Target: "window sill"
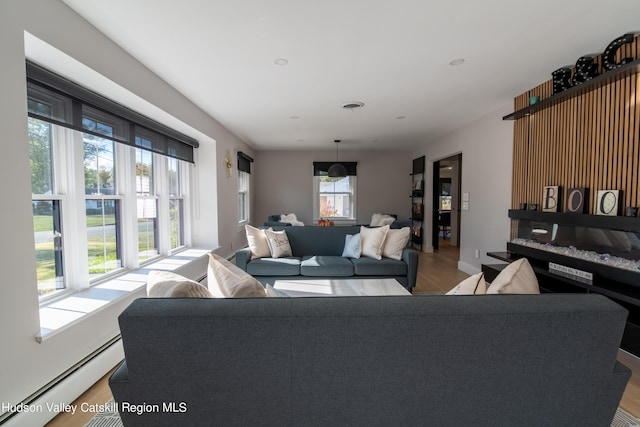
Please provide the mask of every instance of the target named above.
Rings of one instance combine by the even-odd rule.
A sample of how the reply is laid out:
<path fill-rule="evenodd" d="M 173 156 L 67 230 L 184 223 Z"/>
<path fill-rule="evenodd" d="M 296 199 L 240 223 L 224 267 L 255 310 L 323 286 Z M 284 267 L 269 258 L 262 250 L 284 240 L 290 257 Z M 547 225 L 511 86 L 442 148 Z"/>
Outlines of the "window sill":
<path fill-rule="evenodd" d="M 62 297 L 46 303 L 40 307 L 40 331 L 35 338 L 38 343 L 42 342 L 88 317 L 125 298 L 133 296 L 140 297 L 146 296 L 146 284 L 148 272 L 155 270 L 175 272 L 193 280 L 199 280 L 206 275 L 206 269 L 210 249 L 187 249 L 151 263 L 137 270 L 126 273 L 91 287 L 87 289 L 67 294 Z"/>

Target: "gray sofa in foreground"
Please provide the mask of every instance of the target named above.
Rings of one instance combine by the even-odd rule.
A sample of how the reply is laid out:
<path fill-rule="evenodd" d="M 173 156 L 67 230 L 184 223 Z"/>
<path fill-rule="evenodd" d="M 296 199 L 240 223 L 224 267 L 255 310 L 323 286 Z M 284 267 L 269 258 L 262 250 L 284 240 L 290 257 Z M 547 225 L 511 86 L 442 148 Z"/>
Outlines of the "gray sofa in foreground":
<path fill-rule="evenodd" d="M 608 299 L 596 294 L 546 294 L 528 295 L 218 299 L 137 299 L 119 317 L 126 360 L 108 380 L 125 426 L 381 426 L 602 427 L 610 425 L 631 372 L 615 360 L 628 312 Z"/>
<path fill-rule="evenodd" d="M 341 257 L 344 247 L 346 234 L 354 235 L 360 232 L 360 226 L 345 226 L 323 227 L 318 226 L 286 227 L 271 227 L 275 230 L 285 230 L 292 250 L 293 257 L 281 258 L 261 258 L 252 260 L 249 247 L 236 251 L 235 260 L 237 266 L 258 279 L 263 285 L 269 283 L 273 285 L 275 281 L 281 279 L 322 278 L 343 278 L 356 276 L 360 278 L 394 278 L 409 290 L 415 287 L 418 265 L 418 251 L 408 248 L 404 248 L 401 260 L 386 258 L 380 260 L 364 257 L 353 259 Z"/>

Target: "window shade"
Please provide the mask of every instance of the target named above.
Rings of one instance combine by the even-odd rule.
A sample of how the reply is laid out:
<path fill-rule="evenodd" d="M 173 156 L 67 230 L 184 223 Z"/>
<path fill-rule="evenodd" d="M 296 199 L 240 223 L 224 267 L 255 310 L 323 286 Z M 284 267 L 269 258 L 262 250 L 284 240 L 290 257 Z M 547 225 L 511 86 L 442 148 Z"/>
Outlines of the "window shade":
<path fill-rule="evenodd" d="M 34 63 L 26 61 L 27 75 L 28 115 L 31 117 L 104 138 L 194 163 L 193 149 L 199 146 L 198 141 L 85 88 Z M 106 128 L 99 128 L 102 123 L 109 124 Z M 144 144 L 140 144 L 140 139 L 145 140 Z"/>
<path fill-rule="evenodd" d="M 239 171 L 242 171 L 250 174 L 251 173 L 250 168 L 251 163 L 255 160 L 243 152 L 239 151 L 237 154 L 237 167 Z"/>
<path fill-rule="evenodd" d="M 313 162 L 314 172 L 314 176 L 328 176 L 328 170 L 333 164 L 338 163 L 342 164 L 346 168 L 348 176 L 356 176 L 357 174 L 356 172 L 357 162 L 337 162 Z"/>

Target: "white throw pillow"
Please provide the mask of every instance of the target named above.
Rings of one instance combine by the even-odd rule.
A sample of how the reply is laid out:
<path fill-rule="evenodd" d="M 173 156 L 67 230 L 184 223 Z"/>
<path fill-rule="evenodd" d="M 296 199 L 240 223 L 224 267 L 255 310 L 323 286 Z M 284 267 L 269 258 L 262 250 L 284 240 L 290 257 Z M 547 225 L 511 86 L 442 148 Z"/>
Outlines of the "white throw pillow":
<path fill-rule="evenodd" d="M 486 293 L 487 286 L 482 273 L 478 273 L 469 277 L 461 282 L 455 287 L 445 294 L 447 295 L 481 295 Z"/>
<path fill-rule="evenodd" d="M 266 297 L 265 289 L 259 281 L 244 271 L 227 260 L 213 253 L 209 253 L 208 276 L 208 283 L 209 289 L 215 297 L 224 298 L 241 298 Z"/>
<path fill-rule="evenodd" d="M 386 225 L 390 225 L 396 220 L 393 216 L 385 214 L 378 213 L 374 213 L 372 216 L 371 222 L 370 223 L 370 227 L 377 227 Z"/>
<path fill-rule="evenodd" d="M 245 227 L 247 242 L 251 252 L 251 258 L 253 259 L 257 258 L 270 257 L 271 254 L 265 233 L 265 230 L 259 229 L 254 227 L 247 224 Z M 273 230 L 270 227 L 269 230 Z"/>
<path fill-rule="evenodd" d="M 147 296 L 152 298 L 157 297 L 186 298 L 213 298 L 212 293 L 204 286 L 194 281 L 177 274 L 171 272 L 161 271 L 152 271 L 148 274 L 147 289 Z"/>
<path fill-rule="evenodd" d="M 361 255 L 361 236 L 359 233 L 354 235 L 345 235 L 345 243 L 342 255 L 342 257 L 349 258 L 359 259 Z"/>
<path fill-rule="evenodd" d="M 389 229 L 386 235 L 383 247 L 382 256 L 397 260 L 401 260 L 403 249 L 407 246 L 410 235 L 410 227 L 404 227 L 400 229 Z"/>
<path fill-rule="evenodd" d="M 498 275 L 491 283 L 487 290 L 486 294 L 540 294 L 537 278 L 531 266 L 526 258 L 522 258 L 510 264 L 503 270 Z"/>
<path fill-rule="evenodd" d="M 286 232 L 283 230 L 281 231 L 265 230 L 265 234 L 267 238 L 267 241 L 269 246 L 271 257 L 275 258 L 288 257 L 292 257 L 292 252 Z"/>
<path fill-rule="evenodd" d="M 389 224 L 384 226 L 375 228 L 369 228 L 361 225 L 361 232 L 360 230 L 361 240 L 361 254 L 364 256 L 380 260 L 382 257 L 382 251 L 386 235 L 389 230 Z"/>
<path fill-rule="evenodd" d="M 298 220 L 296 215 L 295 213 L 291 213 L 289 214 L 282 214 L 280 218 L 280 222 L 289 223 L 293 226 L 304 226 L 304 223 Z"/>

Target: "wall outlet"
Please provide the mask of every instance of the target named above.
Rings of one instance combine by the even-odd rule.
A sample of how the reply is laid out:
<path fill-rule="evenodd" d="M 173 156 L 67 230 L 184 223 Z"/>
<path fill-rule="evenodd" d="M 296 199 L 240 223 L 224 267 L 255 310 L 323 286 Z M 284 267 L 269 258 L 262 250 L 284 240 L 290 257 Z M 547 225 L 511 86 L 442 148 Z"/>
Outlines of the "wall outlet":
<path fill-rule="evenodd" d="M 480 253 L 479 249 L 475 249 L 475 257 L 476 259 L 480 258 Z"/>

